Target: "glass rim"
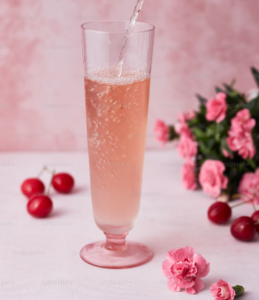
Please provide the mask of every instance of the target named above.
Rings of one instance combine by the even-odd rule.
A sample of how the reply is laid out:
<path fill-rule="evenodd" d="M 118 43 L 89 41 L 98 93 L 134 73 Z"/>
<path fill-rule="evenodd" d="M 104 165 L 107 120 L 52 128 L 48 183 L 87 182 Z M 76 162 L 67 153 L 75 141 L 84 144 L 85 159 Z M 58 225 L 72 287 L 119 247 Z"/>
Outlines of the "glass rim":
<path fill-rule="evenodd" d="M 89 29 L 85 27 L 87 25 L 93 23 L 120 23 L 125 22 L 129 23 L 129 21 L 123 20 L 104 20 L 100 21 L 90 21 L 82 24 L 81 27 L 82 29 L 86 31 L 90 31 L 98 33 L 111 34 L 125 34 L 126 31 L 106 31 L 93 29 Z M 150 28 L 145 30 L 139 30 L 133 31 L 132 35 L 141 33 L 150 32 L 155 30 L 155 26 L 149 23 L 145 22 L 136 22 L 136 24 L 145 24 L 150 26 Z"/>

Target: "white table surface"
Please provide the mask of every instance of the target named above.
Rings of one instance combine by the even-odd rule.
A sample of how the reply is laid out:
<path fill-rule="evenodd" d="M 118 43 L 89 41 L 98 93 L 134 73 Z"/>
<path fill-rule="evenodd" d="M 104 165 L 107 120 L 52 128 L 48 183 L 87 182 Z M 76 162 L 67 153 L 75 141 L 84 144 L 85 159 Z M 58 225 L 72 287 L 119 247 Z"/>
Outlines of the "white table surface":
<path fill-rule="evenodd" d="M 79 255 L 80 249 L 87 243 L 103 239 L 104 235 L 94 223 L 91 204 L 87 153 L 4 153 L 0 154 L 0 262 L 0 299 L 35 300 L 41 299 L 56 300 L 72 300 L 101 299 L 105 300 L 130 299 L 163 300 L 170 299 L 213 299 L 209 291 L 210 285 L 221 278 L 233 284 L 242 284 L 246 289 L 246 294 L 240 299 L 259 300 L 259 242 L 258 237 L 254 242 L 246 243 L 235 240 L 230 234 L 229 226 L 219 226 L 211 224 L 207 218 L 207 208 L 214 201 L 200 191 L 193 192 L 185 190 L 181 184 L 181 175 L 180 171 L 183 161 L 179 159 L 175 150 L 162 150 L 158 152 L 146 151 L 141 209 L 136 225 L 127 238 L 144 243 L 154 251 L 154 258 L 147 264 L 133 269 L 111 270 L 94 267 L 82 261 Z M 193 247 L 211 263 L 211 273 L 204 279 L 205 289 L 197 295 L 188 295 L 184 292 L 176 293 L 166 289 L 166 279 L 161 272 L 161 265 L 168 250 L 189 245 Z M 26 200 L 20 191 L 20 184 L 26 178 L 36 176 L 44 163 L 57 170 L 70 172 L 75 178 L 76 188 L 73 194 L 64 196 L 51 192 L 54 203 L 54 210 L 50 217 L 43 219 L 34 219 L 26 211 Z M 249 204 L 234 209 L 234 217 L 252 213 L 252 208 Z M 44 174 L 43 179 L 47 183 L 48 175 Z"/>

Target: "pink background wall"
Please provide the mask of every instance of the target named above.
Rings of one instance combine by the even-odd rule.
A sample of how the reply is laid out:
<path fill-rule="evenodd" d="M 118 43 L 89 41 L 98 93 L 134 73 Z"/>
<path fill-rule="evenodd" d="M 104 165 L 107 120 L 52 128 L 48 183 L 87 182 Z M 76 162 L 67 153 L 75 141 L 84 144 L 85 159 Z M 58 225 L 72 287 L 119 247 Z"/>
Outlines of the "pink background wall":
<path fill-rule="evenodd" d="M 80 24 L 92 20 L 115 19 L 129 19 L 136 0 L 11 0 L 0 1 L 1 30 L 0 34 L 0 150 L 82 150 L 87 148 L 86 139 L 84 98 L 81 47 Z M 208 97 L 213 96 L 213 86 L 224 81 L 229 82 L 235 77 L 238 79 L 237 86 L 240 90 L 247 91 L 255 86 L 248 68 L 253 65 L 259 68 L 259 0 L 147 0 L 138 20 L 154 24 L 156 28 L 149 122 L 147 137 L 147 148 L 158 147 L 153 135 L 153 126 L 157 117 L 171 123 L 175 122 L 178 112 L 196 107 L 197 103 L 194 94 L 198 92 Z"/>

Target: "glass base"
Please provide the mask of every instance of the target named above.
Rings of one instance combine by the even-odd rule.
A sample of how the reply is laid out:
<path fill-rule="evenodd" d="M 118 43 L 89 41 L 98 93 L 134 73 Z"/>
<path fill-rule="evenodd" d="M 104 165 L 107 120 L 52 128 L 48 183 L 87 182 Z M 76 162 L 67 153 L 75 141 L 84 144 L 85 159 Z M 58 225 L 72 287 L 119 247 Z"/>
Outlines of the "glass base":
<path fill-rule="evenodd" d="M 119 249 L 115 249 L 111 248 L 109 244 L 104 242 L 95 242 L 87 245 L 83 247 L 80 253 L 81 258 L 86 262 L 90 264 L 98 267 L 114 269 L 132 268 L 146 263 L 152 259 L 153 255 L 152 251 L 147 247 L 141 243 L 133 242 L 127 242 L 124 246 Z"/>

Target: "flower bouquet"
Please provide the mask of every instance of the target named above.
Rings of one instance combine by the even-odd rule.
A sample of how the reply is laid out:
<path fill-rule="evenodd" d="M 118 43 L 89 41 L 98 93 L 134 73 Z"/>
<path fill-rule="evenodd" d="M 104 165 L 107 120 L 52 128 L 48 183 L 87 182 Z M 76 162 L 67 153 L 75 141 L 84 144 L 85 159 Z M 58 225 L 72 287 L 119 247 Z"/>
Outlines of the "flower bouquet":
<path fill-rule="evenodd" d="M 184 158 L 185 160 L 182 170 L 182 177 L 183 185 L 188 189 L 194 190 L 201 187 L 205 193 L 215 198 L 222 197 L 233 199 L 237 193 L 243 196 L 243 200 L 254 197 L 254 203 L 259 203 L 259 108 L 259 93 L 256 91 L 247 96 L 237 91 L 234 87 L 234 81 L 230 84 L 223 84 L 222 88 L 216 87 L 216 96 L 208 100 L 199 95 L 196 95 L 200 103 L 198 111 L 179 114 L 178 121 L 174 126 L 171 125 L 167 126 L 162 120 L 157 120 L 155 127 L 155 135 L 158 141 L 164 144 L 169 141 L 178 140 L 177 148 L 180 156 Z M 258 87 L 259 87 L 259 73 L 254 67 L 251 70 Z"/>

